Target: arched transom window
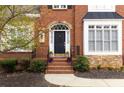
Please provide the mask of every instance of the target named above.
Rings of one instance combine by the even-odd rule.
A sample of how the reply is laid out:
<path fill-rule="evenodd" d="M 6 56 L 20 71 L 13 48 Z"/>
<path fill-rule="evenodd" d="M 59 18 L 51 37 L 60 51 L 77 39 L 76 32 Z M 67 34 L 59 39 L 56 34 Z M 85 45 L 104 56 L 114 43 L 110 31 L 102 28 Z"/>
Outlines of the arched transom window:
<path fill-rule="evenodd" d="M 54 25 L 51 29 L 52 30 L 69 30 L 69 29 L 66 25 L 62 24 L 58 24 Z"/>

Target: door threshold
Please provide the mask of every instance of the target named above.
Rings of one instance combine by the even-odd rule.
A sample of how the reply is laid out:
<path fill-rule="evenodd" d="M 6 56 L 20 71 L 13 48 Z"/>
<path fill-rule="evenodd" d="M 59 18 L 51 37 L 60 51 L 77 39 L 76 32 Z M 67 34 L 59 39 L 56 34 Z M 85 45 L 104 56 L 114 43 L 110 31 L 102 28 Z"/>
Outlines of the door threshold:
<path fill-rule="evenodd" d="M 66 57 L 65 53 L 61 54 L 54 54 L 54 57 Z"/>

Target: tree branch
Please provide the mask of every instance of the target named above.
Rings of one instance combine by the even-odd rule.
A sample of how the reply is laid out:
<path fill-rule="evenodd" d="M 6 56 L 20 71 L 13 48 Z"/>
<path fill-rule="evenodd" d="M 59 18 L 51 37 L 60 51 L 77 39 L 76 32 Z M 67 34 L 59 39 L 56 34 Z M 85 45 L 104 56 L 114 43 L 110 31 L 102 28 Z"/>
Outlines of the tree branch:
<path fill-rule="evenodd" d="M 21 46 L 16 47 L 12 47 L 3 51 L 0 51 L 1 55 L 3 53 L 6 53 L 17 48 L 21 48 L 26 46 L 32 42 L 34 40 L 39 37 L 40 34 L 37 35 L 28 42 Z M 41 30 L 39 30 L 45 32 L 47 31 Z"/>

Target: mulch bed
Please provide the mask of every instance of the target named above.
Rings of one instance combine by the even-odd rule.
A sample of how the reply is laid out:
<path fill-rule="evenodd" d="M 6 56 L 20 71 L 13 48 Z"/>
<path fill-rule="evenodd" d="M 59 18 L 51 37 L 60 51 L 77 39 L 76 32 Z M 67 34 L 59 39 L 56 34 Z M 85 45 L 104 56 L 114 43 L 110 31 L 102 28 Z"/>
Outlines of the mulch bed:
<path fill-rule="evenodd" d="M 20 72 L 16 73 L 0 73 L 0 87 L 59 87 L 56 85 L 51 84 L 44 79 L 44 74 L 42 73 L 33 73 L 23 72 Z"/>
<path fill-rule="evenodd" d="M 115 70 L 110 71 L 112 70 L 102 69 L 98 70 L 94 69 L 92 70 L 91 70 L 87 72 L 76 72 L 75 75 L 76 76 L 84 78 L 88 78 L 97 79 L 124 79 L 124 72 L 114 71 Z"/>

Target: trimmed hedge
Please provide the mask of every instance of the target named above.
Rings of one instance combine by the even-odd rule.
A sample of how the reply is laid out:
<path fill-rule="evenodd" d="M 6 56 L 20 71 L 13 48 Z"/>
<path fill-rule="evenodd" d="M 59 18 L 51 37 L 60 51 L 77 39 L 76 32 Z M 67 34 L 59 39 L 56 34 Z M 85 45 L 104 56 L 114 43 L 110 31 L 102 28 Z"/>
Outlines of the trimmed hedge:
<path fill-rule="evenodd" d="M 30 64 L 29 71 L 34 72 L 44 72 L 46 68 L 46 62 L 42 60 L 33 60 Z"/>
<path fill-rule="evenodd" d="M 83 56 L 79 56 L 79 58 L 78 56 L 75 63 L 73 63 L 73 66 L 74 70 L 81 72 L 88 71 L 89 71 L 89 62 L 87 57 Z"/>
<path fill-rule="evenodd" d="M 17 59 L 4 59 L 6 60 L 1 60 L 0 63 L 1 68 L 5 71 L 9 73 L 12 72 L 14 72 L 16 67 L 17 61 Z"/>
<path fill-rule="evenodd" d="M 47 64 L 45 61 L 41 60 L 34 60 L 30 61 L 32 60 L 28 58 L 23 58 L 18 60 L 16 59 L 8 59 L 0 60 L 0 66 L 1 70 L 3 70 L 4 72 L 11 73 L 9 72 L 23 71 L 38 72 L 44 72 L 46 68 Z"/>

